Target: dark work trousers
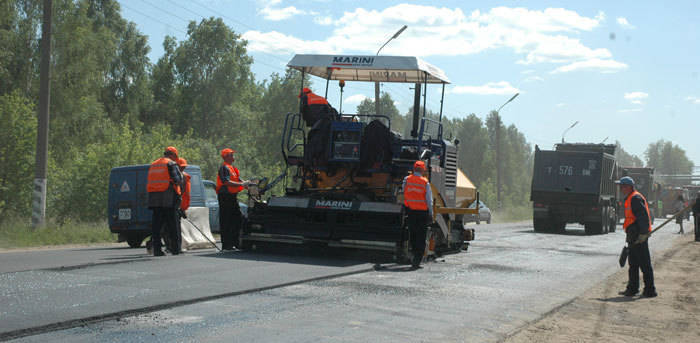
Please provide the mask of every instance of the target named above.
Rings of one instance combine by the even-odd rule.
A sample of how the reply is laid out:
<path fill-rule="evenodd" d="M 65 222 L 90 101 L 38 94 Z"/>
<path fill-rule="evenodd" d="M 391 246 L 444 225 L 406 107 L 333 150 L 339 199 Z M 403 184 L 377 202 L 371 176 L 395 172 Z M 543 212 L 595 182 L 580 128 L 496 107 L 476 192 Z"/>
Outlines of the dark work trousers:
<path fill-rule="evenodd" d="M 176 220 L 176 213 L 175 208 L 155 207 L 151 209 L 153 213 L 152 222 L 152 241 L 154 253 L 158 251 L 162 251 L 161 236 L 161 229 L 163 229 L 165 234 L 171 242 L 177 240 L 176 235 L 179 236 L 179 226 Z M 171 246 L 171 253 L 175 254 L 179 253 L 179 245 L 175 251 Z"/>
<path fill-rule="evenodd" d="M 696 242 L 700 242 L 700 214 L 695 214 L 694 217 L 694 229 L 695 240 Z"/>
<path fill-rule="evenodd" d="M 176 210 L 176 229 L 174 235 L 170 240 L 170 245 L 169 249 L 173 254 L 177 254 L 181 252 L 182 242 L 182 234 L 181 236 L 182 228 L 182 218 L 180 215 L 179 211 Z"/>
<path fill-rule="evenodd" d="M 631 245 L 629 248 L 629 280 L 627 288 L 633 290 L 639 290 L 639 270 L 642 270 L 645 287 L 645 290 L 655 290 L 653 272 L 647 240 L 644 243 Z"/>
<path fill-rule="evenodd" d="M 413 259 L 412 263 L 414 266 L 418 266 L 422 259 L 425 249 L 426 233 L 427 229 L 426 227 L 430 219 L 428 211 L 418 211 L 407 209 L 407 222 L 410 233 L 411 246 L 413 255 Z"/>
<path fill-rule="evenodd" d="M 221 238 L 222 249 L 230 249 L 238 246 L 241 222 L 242 219 L 240 209 L 237 198 L 237 194 L 223 193 L 218 193 L 219 211 L 220 233 Z"/>

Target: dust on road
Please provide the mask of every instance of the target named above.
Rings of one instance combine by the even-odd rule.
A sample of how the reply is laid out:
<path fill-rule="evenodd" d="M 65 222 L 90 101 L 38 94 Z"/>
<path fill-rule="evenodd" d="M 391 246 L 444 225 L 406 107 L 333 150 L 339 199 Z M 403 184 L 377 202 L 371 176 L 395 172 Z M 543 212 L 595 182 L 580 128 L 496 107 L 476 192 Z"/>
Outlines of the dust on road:
<path fill-rule="evenodd" d="M 504 341 L 508 343 L 531 342 L 700 342 L 700 306 L 697 301 L 700 296 L 700 242 L 694 242 L 692 234 L 687 234 L 676 239 L 673 246 L 660 256 L 652 256 L 654 264 L 655 280 L 659 296 L 655 298 L 625 297 L 617 293 L 625 289 L 627 278 L 627 267 L 621 270 L 569 303 L 554 311 L 540 320 L 531 324 Z"/>

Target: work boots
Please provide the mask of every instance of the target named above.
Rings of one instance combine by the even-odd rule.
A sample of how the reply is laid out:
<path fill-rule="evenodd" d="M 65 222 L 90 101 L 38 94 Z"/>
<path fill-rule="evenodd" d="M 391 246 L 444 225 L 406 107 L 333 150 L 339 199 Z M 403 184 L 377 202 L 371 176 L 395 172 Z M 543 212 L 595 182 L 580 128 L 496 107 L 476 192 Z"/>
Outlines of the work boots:
<path fill-rule="evenodd" d="M 652 298 L 657 296 L 658 295 L 655 289 L 656 288 L 645 288 L 642 294 L 643 298 L 644 297 Z"/>
<path fill-rule="evenodd" d="M 619 294 L 622 295 L 629 297 L 637 295 L 640 292 L 638 291 L 640 290 L 631 288 L 627 287 L 625 291 L 620 292 Z"/>

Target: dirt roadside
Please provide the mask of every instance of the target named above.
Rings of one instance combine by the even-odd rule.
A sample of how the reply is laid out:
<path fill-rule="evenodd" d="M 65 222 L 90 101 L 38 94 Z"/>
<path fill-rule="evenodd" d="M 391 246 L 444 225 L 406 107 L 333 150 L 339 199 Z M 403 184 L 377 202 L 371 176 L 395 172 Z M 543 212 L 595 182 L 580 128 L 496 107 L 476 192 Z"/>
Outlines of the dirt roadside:
<path fill-rule="evenodd" d="M 625 297 L 617 294 L 626 287 L 627 277 L 627 266 L 575 299 L 536 322 L 532 323 L 506 339 L 505 343 L 537 342 L 700 342 L 700 251 L 700 242 L 694 242 L 694 234 L 687 234 L 676 239 L 671 247 L 659 256 L 652 256 L 654 267 L 656 287 L 660 295 L 655 298 Z"/>

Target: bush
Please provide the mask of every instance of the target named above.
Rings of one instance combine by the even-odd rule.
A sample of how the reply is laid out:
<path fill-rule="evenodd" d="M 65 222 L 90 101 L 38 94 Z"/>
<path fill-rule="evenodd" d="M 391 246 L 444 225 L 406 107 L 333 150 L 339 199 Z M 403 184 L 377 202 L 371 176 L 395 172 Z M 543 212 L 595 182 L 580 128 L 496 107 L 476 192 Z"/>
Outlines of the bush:
<path fill-rule="evenodd" d="M 45 226 L 38 228 L 32 228 L 29 221 L 14 217 L 0 223 L 0 248 L 12 248 L 74 244 L 117 242 L 117 235 L 110 232 L 105 221 L 93 223 L 75 223 L 71 221 L 67 221 L 61 225 L 54 222 L 48 222 Z"/>

